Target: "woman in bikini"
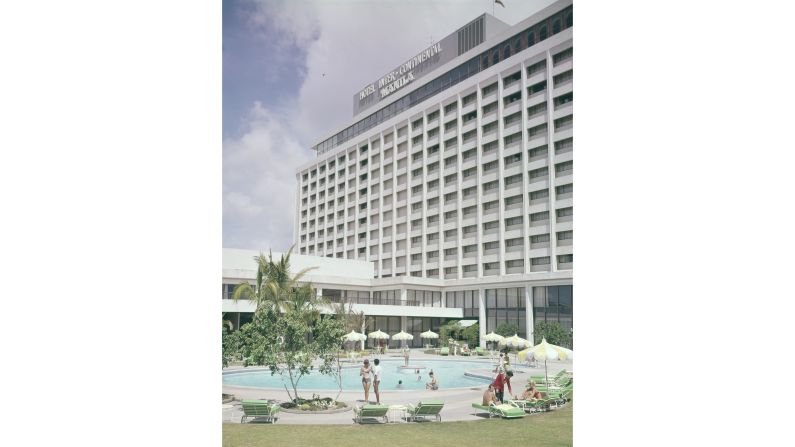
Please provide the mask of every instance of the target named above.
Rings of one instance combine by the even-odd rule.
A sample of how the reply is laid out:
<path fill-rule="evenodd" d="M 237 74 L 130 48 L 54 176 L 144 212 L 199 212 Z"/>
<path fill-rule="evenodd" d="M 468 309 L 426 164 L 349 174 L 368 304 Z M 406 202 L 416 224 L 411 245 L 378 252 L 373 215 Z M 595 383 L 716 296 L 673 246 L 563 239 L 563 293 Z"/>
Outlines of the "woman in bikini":
<path fill-rule="evenodd" d="M 365 397 L 365 403 L 369 404 L 369 393 L 371 382 L 371 373 L 372 369 L 369 363 L 369 359 L 364 359 L 363 365 L 360 369 L 360 376 L 362 377 L 362 381 Z"/>
<path fill-rule="evenodd" d="M 541 392 L 537 389 L 534 381 L 530 381 L 526 389 L 521 396 L 521 399 L 533 402 L 538 400 L 542 398 Z"/>

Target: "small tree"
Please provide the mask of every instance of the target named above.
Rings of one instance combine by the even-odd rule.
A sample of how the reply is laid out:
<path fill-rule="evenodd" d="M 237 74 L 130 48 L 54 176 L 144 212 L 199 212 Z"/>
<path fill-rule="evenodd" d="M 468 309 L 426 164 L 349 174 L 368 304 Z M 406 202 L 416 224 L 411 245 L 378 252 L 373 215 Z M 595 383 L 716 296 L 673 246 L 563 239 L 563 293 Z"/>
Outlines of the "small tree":
<path fill-rule="evenodd" d="M 469 346 L 477 346 L 479 343 L 479 324 L 475 323 L 464 329 L 461 334 L 462 336 L 467 342 Z"/>
<path fill-rule="evenodd" d="M 320 359 L 321 363 L 318 370 L 321 374 L 335 374 L 335 353 L 339 349 L 344 331 L 342 323 L 334 318 L 318 318 L 308 325 L 307 312 L 292 311 L 279 315 L 272 308 L 256 313 L 253 323 L 243 326 L 257 334 L 247 338 L 246 347 L 249 351 L 253 364 L 268 366 L 272 375 L 278 374 L 288 379 L 293 392 L 290 397 L 294 402 L 299 398 L 298 386 L 303 376 L 310 373 L 313 359 Z M 239 331 L 245 333 L 246 329 Z"/>
<path fill-rule="evenodd" d="M 544 321 L 536 323 L 534 327 L 534 334 L 535 344 L 540 343 L 543 337 L 548 343 L 566 347 L 571 347 L 571 334 L 567 331 L 557 322 L 542 322 Z"/>
<path fill-rule="evenodd" d="M 518 333 L 519 329 L 515 323 L 501 323 L 494 328 L 494 332 L 502 336 L 507 337 L 513 336 L 513 335 Z"/>
<path fill-rule="evenodd" d="M 461 328 L 459 324 L 459 320 L 452 320 L 439 327 L 439 341 L 442 346 L 449 346 L 449 339 L 458 339 Z"/>

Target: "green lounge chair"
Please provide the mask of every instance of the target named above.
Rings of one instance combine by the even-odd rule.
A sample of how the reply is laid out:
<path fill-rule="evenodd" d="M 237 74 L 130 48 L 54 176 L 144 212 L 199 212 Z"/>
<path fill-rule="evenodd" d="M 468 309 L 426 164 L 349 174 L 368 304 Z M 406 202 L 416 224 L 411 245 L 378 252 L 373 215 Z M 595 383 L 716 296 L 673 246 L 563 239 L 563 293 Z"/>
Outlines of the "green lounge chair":
<path fill-rule="evenodd" d="M 475 348 L 475 351 L 478 356 L 485 356 L 486 354 L 485 350 L 481 347 L 479 347 L 479 346 Z"/>
<path fill-rule="evenodd" d="M 508 419 L 523 418 L 526 414 L 524 410 L 515 405 L 508 404 L 494 405 L 495 404 L 485 405 L 474 403 L 470 405 L 476 409 L 478 409 L 489 414 L 489 418 L 496 416 Z"/>
<path fill-rule="evenodd" d="M 241 418 L 241 423 L 245 423 L 246 418 L 263 418 L 267 421 L 275 423 L 277 419 L 276 414 L 281 411 L 281 407 L 277 404 L 272 404 L 266 401 L 258 400 L 243 400 L 241 403 L 244 414 Z"/>
<path fill-rule="evenodd" d="M 549 378 L 551 383 L 557 382 L 563 380 L 564 382 L 569 379 L 568 372 L 564 369 L 559 372 L 554 376 Z M 537 384 L 546 384 L 546 376 L 535 376 L 531 376 L 528 381 L 532 380 Z"/>
<path fill-rule="evenodd" d="M 522 409 L 528 413 L 532 413 L 541 412 L 549 410 L 550 401 L 543 399 L 539 399 L 534 401 L 520 400 L 508 400 L 507 402 L 518 407 Z"/>
<path fill-rule="evenodd" d="M 548 386 L 537 386 L 537 389 L 542 392 L 546 392 L 555 393 L 560 392 L 567 389 L 573 388 L 573 379 L 570 378 L 565 381 L 565 383 L 557 382 Z"/>
<path fill-rule="evenodd" d="M 567 387 L 562 390 L 553 392 L 547 394 L 547 402 L 550 404 L 555 406 L 556 408 L 561 406 L 572 400 L 573 391 L 573 387 Z"/>
<path fill-rule="evenodd" d="M 440 351 L 440 355 L 444 356 L 448 356 L 449 354 L 449 348 L 447 347 L 442 347 Z"/>
<path fill-rule="evenodd" d="M 389 406 L 383 405 L 364 405 L 360 407 L 354 407 L 353 409 L 355 416 L 355 421 L 359 423 L 363 423 L 364 419 L 383 419 L 383 422 L 388 422 L 387 418 L 387 414 L 389 410 Z"/>
<path fill-rule="evenodd" d="M 415 406 L 410 404 L 406 406 L 407 421 L 417 421 L 418 416 L 424 419 L 428 417 L 435 416 L 438 421 L 441 421 L 441 417 L 440 413 L 445 403 L 441 401 L 421 401 Z"/>

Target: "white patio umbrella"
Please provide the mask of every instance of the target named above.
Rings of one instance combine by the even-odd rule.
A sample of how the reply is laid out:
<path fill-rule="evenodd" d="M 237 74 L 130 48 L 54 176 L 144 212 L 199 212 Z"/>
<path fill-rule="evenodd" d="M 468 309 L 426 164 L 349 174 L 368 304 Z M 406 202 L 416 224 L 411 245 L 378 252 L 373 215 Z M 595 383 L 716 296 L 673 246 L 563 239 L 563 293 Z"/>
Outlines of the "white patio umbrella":
<path fill-rule="evenodd" d="M 504 345 L 510 347 L 518 348 L 523 347 L 527 347 L 531 344 L 527 340 L 522 338 L 515 334 L 514 336 L 502 339 L 499 342 L 500 345 Z"/>
<path fill-rule="evenodd" d="M 346 342 L 353 342 L 354 344 L 361 341 L 362 342 L 367 339 L 367 336 L 361 333 L 358 333 L 352 330 L 351 332 L 343 336 L 342 337 L 343 341 Z"/>
<path fill-rule="evenodd" d="M 498 343 L 501 345 L 508 346 L 508 347 L 517 349 L 526 347 L 530 346 L 530 342 L 518 336 L 518 334 L 513 335 L 515 336 L 505 338 Z"/>
<path fill-rule="evenodd" d="M 367 339 L 367 336 L 363 334 L 359 333 L 356 332 L 352 330 L 351 332 L 343 336 L 342 339 L 347 342 L 350 341 L 354 342 L 359 341 L 363 341 Z"/>
<path fill-rule="evenodd" d="M 406 331 L 402 331 L 392 336 L 392 340 L 404 341 L 409 340 L 413 340 L 414 336 L 410 334 L 405 332 Z M 405 346 L 405 342 L 403 345 Z"/>
<path fill-rule="evenodd" d="M 504 339 L 505 338 L 493 331 L 483 337 L 483 339 L 487 342 L 496 342 L 498 343 Z"/>
<path fill-rule="evenodd" d="M 573 351 L 559 346 L 550 344 L 542 337 L 542 341 L 537 345 L 529 348 L 518 353 L 519 360 L 522 361 L 526 356 L 531 355 L 537 360 L 544 360 L 545 368 L 545 379 L 547 384 L 549 384 L 548 380 L 547 365 L 547 359 L 556 360 L 554 359 L 564 360 L 573 358 Z"/>
<path fill-rule="evenodd" d="M 429 330 L 420 334 L 421 338 L 430 339 L 438 339 L 439 337 L 440 336 L 436 333 L 430 330 Z"/>
<path fill-rule="evenodd" d="M 386 333 L 382 331 L 379 330 L 369 333 L 368 336 L 370 339 L 377 340 L 389 340 L 390 336 Z"/>

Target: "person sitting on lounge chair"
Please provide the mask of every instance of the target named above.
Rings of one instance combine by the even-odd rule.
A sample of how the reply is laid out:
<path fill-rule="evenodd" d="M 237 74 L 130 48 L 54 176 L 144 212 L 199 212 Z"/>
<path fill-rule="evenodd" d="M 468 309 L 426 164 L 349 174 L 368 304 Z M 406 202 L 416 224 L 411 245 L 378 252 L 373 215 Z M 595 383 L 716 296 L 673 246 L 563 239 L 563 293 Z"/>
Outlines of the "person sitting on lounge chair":
<path fill-rule="evenodd" d="M 484 393 L 482 401 L 482 405 L 487 406 L 492 404 L 499 405 L 500 403 L 495 394 L 494 388 L 492 384 L 490 384 Z"/>
<path fill-rule="evenodd" d="M 431 381 L 427 383 L 426 384 L 426 389 L 434 390 L 438 390 L 438 383 L 437 379 L 434 375 L 433 371 L 432 370 L 429 374 Z"/>
<path fill-rule="evenodd" d="M 526 389 L 521 396 L 521 400 L 526 400 L 532 402 L 542 398 L 541 392 L 537 389 L 534 381 L 530 381 Z"/>

